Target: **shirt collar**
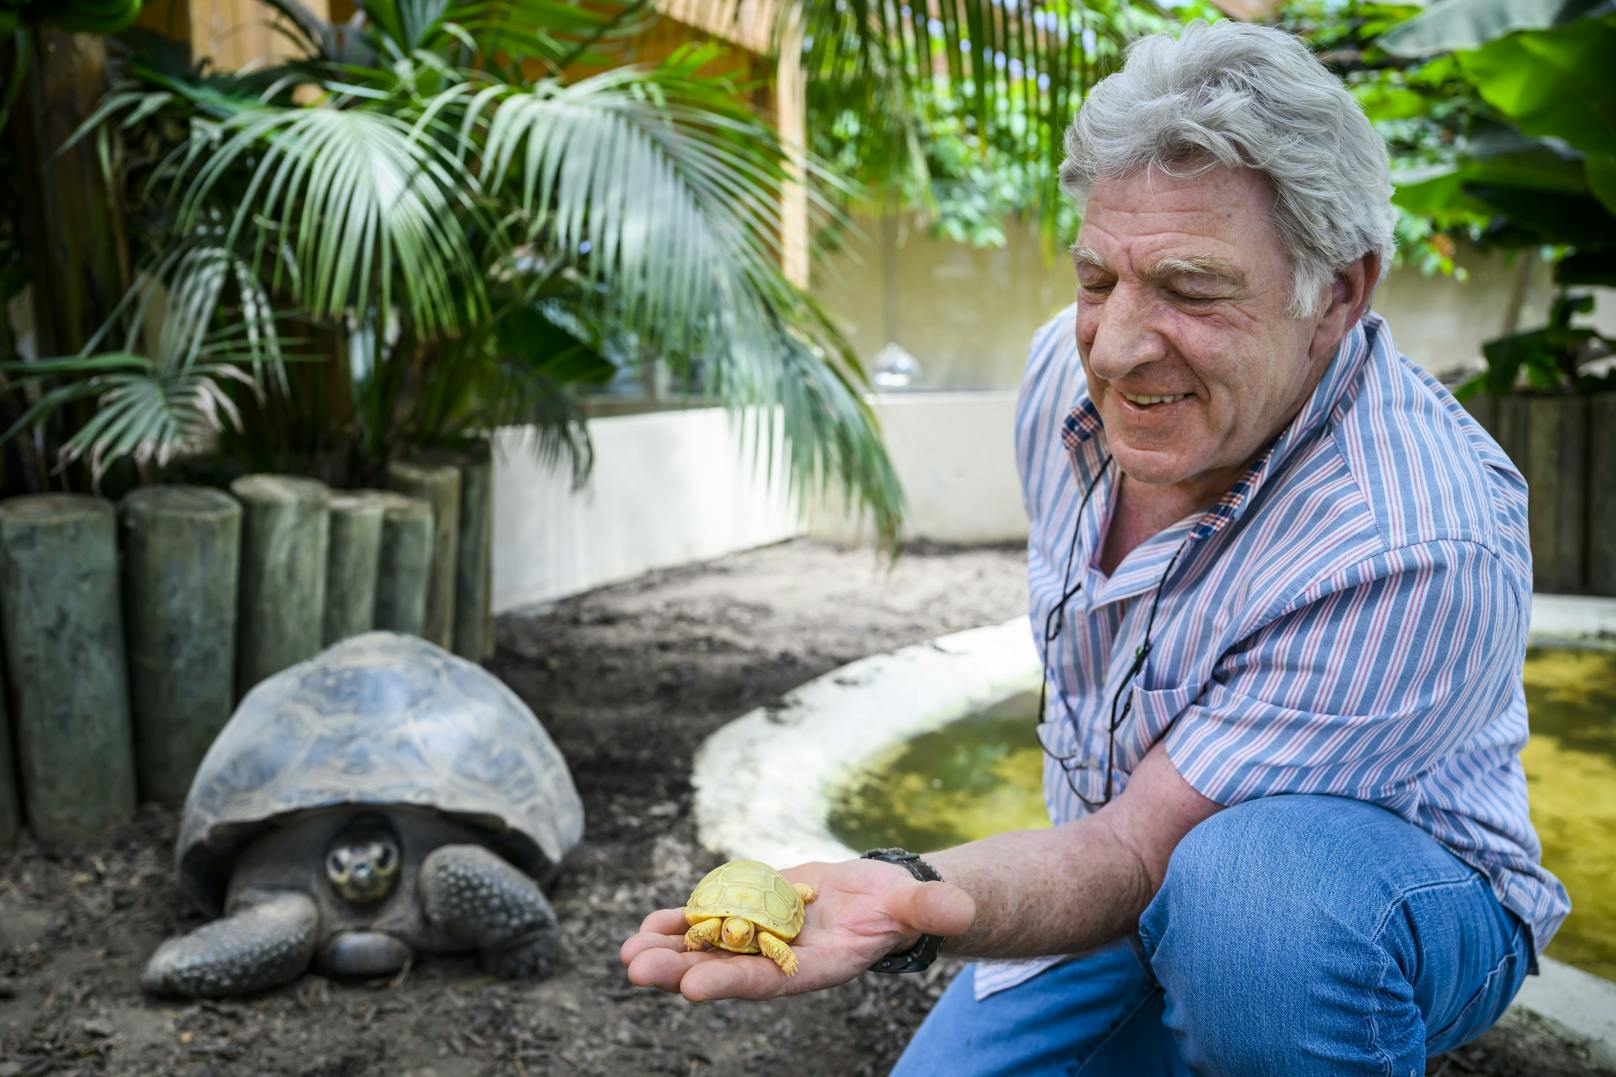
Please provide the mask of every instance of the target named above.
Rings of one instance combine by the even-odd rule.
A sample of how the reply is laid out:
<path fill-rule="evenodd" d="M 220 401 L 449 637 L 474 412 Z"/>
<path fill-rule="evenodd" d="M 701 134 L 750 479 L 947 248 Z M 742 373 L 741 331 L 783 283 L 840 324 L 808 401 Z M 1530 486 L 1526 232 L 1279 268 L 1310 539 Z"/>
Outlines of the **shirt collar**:
<path fill-rule="evenodd" d="M 1362 369 L 1372 352 L 1389 349 L 1392 343 L 1383 318 L 1369 312 L 1347 333 L 1306 404 L 1275 441 L 1252 462 L 1240 479 L 1198 518 L 1190 534 L 1195 540 L 1217 533 L 1241 516 L 1264 482 L 1293 452 L 1353 401 L 1360 386 Z M 1103 423 L 1086 387 L 1063 422 L 1061 436 L 1080 481 L 1091 481 L 1106 455 L 1102 443 Z"/>

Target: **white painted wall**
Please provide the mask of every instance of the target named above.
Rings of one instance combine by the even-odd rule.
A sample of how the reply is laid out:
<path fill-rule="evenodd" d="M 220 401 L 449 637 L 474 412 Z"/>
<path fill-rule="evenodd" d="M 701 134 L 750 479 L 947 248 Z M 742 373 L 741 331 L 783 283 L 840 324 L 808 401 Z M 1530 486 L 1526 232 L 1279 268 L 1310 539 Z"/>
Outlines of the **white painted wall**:
<path fill-rule="evenodd" d="M 706 408 L 596 419 L 589 424 L 595 450 L 595 468 L 587 487 L 573 492 L 569 472 L 539 464 L 517 429 L 502 429 L 497 436 L 494 470 L 493 605 L 496 612 L 565 596 L 656 569 L 705 559 L 794 537 L 804 529 L 782 482 L 766 484 L 741 456 L 740 441 L 723 409 Z"/>
<path fill-rule="evenodd" d="M 880 394 L 873 398 L 888 449 L 908 500 L 904 538 L 963 543 L 1025 540 L 1028 531 L 1013 455 L 1014 390 L 968 392 Z M 807 518 L 810 537 L 850 544 L 872 541 L 875 532 L 868 519 L 852 519 L 838 498 L 832 497 L 812 505 Z"/>

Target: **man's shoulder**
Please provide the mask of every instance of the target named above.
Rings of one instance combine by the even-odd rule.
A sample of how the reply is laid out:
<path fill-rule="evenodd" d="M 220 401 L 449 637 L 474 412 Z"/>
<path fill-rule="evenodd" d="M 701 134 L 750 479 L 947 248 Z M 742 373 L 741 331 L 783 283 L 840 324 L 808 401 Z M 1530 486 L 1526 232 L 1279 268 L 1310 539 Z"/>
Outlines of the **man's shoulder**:
<path fill-rule="evenodd" d="M 1382 322 L 1382 333 L 1364 367 L 1362 385 L 1333 426 L 1332 440 L 1373 518 L 1382 541 L 1391 549 L 1443 541 L 1473 541 L 1504 556 L 1520 556 L 1528 546 L 1525 528 L 1526 488 L 1521 476 L 1490 436 L 1439 381 L 1394 348 Z"/>

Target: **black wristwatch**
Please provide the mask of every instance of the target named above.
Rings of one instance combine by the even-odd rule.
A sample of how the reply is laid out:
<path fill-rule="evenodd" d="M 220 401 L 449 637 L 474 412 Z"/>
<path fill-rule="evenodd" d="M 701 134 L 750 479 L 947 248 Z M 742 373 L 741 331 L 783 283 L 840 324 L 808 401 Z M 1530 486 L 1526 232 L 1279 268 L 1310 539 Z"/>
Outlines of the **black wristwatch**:
<path fill-rule="evenodd" d="M 896 951 L 882 958 L 870 967 L 869 971 L 884 973 L 911 973 L 926 970 L 934 961 L 943 942 L 942 936 L 923 934 L 914 946 L 906 950 Z M 918 880 L 924 882 L 942 881 L 940 874 L 928 863 L 917 855 L 900 848 L 881 848 L 865 852 L 861 858 L 883 861 L 904 867 Z"/>

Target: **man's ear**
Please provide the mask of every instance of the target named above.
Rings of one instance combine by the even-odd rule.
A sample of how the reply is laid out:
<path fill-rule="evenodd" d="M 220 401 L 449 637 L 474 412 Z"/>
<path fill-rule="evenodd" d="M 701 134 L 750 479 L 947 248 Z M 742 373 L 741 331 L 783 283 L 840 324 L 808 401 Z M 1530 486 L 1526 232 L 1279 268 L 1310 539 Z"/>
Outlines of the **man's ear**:
<path fill-rule="evenodd" d="M 1310 349 L 1313 358 L 1320 359 L 1333 355 L 1342 338 L 1368 311 L 1374 290 L 1379 280 L 1382 260 L 1378 252 L 1371 251 L 1338 271 L 1330 285 L 1325 308 L 1320 315 Z"/>

